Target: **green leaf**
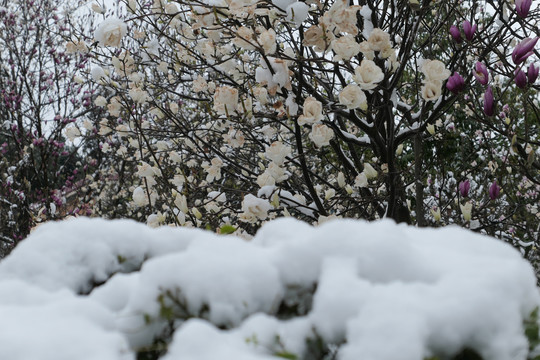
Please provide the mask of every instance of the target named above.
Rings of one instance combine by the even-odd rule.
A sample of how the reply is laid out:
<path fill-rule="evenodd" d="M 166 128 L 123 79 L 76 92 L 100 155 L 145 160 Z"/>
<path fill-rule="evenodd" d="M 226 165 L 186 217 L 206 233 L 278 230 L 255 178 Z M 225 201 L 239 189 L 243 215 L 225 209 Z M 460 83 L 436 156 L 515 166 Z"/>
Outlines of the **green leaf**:
<path fill-rule="evenodd" d="M 226 224 L 221 227 L 219 233 L 223 235 L 226 235 L 234 233 L 235 230 L 236 232 L 236 228 L 234 226 Z"/>
<path fill-rule="evenodd" d="M 172 307 L 162 306 L 161 305 L 160 312 L 160 317 L 161 317 L 167 320 L 170 320 L 174 318 L 174 311 Z"/>
<path fill-rule="evenodd" d="M 294 360 L 298 359 L 297 355 L 290 353 L 286 351 L 281 351 L 283 352 L 278 352 L 274 354 L 276 356 L 287 359 Z"/>

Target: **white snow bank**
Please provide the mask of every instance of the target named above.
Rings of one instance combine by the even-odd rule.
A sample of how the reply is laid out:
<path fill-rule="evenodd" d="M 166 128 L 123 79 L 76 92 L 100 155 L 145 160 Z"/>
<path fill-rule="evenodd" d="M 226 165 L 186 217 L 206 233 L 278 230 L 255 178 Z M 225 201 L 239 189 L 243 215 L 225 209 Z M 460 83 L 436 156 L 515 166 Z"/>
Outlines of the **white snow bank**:
<path fill-rule="evenodd" d="M 73 359 L 132 359 L 133 351 L 149 345 L 157 338 L 171 342 L 164 359 L 267 359 L 275 356 L 305 358 L 310 350 L 308 343 L 335 344 L 338 359 L 415 360 L 433 356 L 449 357 L 466 348 L 475 349 L 485 360 L 527 359 L 528 344 L 523 332 L 523 322 L 540 303 L 533 270 L 517 251 L 502 242 L 455 227 L 440 229 L 419 229 L 384 221 L 373 223 L 349 220 L 330 221 L 316 228 L 286 217 L 267 223 L 251 241 L 191 229 L 177 228 L 151 229 L 133 222 L 80 219 L 43 225 L 0 263 L 0 358 L 19 359 L 38 358 Z M 39 356 L 20 344 L 38 344 Z M 89 339 L 75 338 L 87 334 Z"/>
<path fill-rule="evenodd" d="M 92 283 L 100 283 L 107 280 L 110 275 L 117 272 L 128 272 L 139 268 L 145 259 L 180 250 L 186 247 L 187 243 L 198 236 L 202 232 L 186 230 L 179 232 L 169 228 L 153 230 L 142 224 L 126 220 L 108 221 L 96 219 L 80 218 L 75 220 L 60 222 L 51 222 L 40 226 L 14 250 L 13 254 L 0 263 L 0 278 L 16 278 L 50 290 L 60 289 L 66 287 L 76 292 L 86 292 L 92 288 Z"/>
<path fill-rule="evenodd" d="M 114 314 L 104 309 L 101 305 L 86 298 L 76 297 L 69 291 L 65 290 L 54 293 L 50 293 L 28 284 L 13 280 L 0 281 L 0 359 L 24 360 L 28 359 L 53 360 L 128 360 L 135 358 L 124 336 L 115 330 Z"/>

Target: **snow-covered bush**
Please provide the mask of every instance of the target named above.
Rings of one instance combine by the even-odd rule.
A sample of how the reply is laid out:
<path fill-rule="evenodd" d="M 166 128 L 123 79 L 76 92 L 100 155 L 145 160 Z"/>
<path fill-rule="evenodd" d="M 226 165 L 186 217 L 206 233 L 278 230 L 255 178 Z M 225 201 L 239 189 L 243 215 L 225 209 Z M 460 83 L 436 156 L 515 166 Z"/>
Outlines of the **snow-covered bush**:
<path fill-rule="evenodd" d="M 0 264 L 0 358 L 13 360 L 54 358 L 58 360 L 87 359 L 113 360 L 142 359 L 336 359 L 412 360 L 452 358 L 498 360 L 533 358 L 530 351 L 538 342 L 537 310 L 540 299 L 533 270 L 517 251 L 502 242 L 455 227 L 440 229 L 421 229 L 395 224 L 389 220 L 371 223 L 351 220 L 335 220 L 316 227 L 288 218 L 268 222 L 251 241 L 196 229 L 162 227 L 156 230 L 128 220 L 114 221 L 83 218 L 41 225 Z"/>

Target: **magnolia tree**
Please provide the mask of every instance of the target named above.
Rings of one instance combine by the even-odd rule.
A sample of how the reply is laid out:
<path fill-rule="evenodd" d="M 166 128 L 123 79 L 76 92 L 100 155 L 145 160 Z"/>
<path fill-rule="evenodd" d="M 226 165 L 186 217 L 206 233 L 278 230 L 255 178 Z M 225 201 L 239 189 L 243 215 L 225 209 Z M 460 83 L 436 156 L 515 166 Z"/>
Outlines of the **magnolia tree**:
<path fill-rule="evenodd" d="M 76 190 L 78 180 L 85 170 L 85 164 L 77 149 L 86 142 L 66 143 L 66 139 L 73 139 L 81 133 L 74 125 L 79 119 L 93 113 L 91 88 L 85 85 L 83 78 L 73 77 L 77 69 L 84 68 L 88 58 L 83 47 L 79 48 L 79 53 L 65 51 L 63 38 L 71 32 L 65 14 L 72 2 L 67 2 L 58 7 L 58 1 L 45 0 L 41 1 L 0 1 L 0 110 L 1 114 L 0 143 L 0 238 L 1 244 L 0 257 L 10 250 L 18 241 L 27 235 L 36 222 L 62 217 L 69 212 L 79 212 L 74 205 L 70 211 L 66 195 Z"/>
<path fill-rule="evenodd" d="M 153 226 L 169 224 L 205 227 L 222 232 L 253 233 L 264 220 L 291 215 L 315 223 L 334 217 L 351 217 L 371 220 L 385 217 L 422 226 L 455 223 L 516 243 L 531 260 L 536 257 L 534 242 L 538 237 L 540 176 L 537 66 L 538 14 L 530 0 L 504 1 L 333 1 L 329 2 L 281 0 L 143 1 L 119 1 L 114 14 L 102 2 L 94 2 L 97 30 L 72 31 L 66 47 L 91 55 L 91 63 L 81 72 L 103 91 L 92 99 L 101 112 L 88 134 L 100 143 L 101 150 L 114 170 L 102 183 L 103 191 L 95 193 L 97 202 L 109 205 L 96 211 L 105 215 L 113 207 L 118 215 L 145 221 Z"/>

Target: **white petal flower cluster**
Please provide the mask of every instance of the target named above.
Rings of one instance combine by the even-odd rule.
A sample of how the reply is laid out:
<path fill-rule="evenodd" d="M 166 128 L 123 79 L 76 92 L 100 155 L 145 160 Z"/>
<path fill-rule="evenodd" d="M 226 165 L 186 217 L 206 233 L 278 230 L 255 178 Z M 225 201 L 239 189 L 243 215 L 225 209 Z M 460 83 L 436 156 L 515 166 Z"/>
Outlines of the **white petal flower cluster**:
<path fill-rule="evenodd" d="M 313 97 L 306 97 L 303 107 L 303 114 L 298 117 L 298 125 L 313 124 L 318 122 L 323 119 L 322 110 L 322 103 L 317 100 Z"/>
<path fill-rule="evenodd" d="M 382 70 L 376 65 L 374 61 L 365 59 L 361 62 L 360 66 L 355 69 L 354 80 L 359 85 L 362 90 L 371 90 L 376 88 L 378 84 L 384 79 L 384 74 Z"/>
<path fill-rule="evenodd" d="M 314 124 L 311 131 L 309 137 L 318 148 L 328 145 L 330 140 L 334 138 L 334 134 L 333 130 L 329 127 L 323 124 Z"/>
<path fill-rule="evenodd" d="M 68 139 L 72 142 L 78 137 L 82 135 L 81 134 L 79 130 L 76 126 L 72 125 L 65 128 L 65 134 Z"/>
<path fill-rule="evenodd" d="M 333 60 L 338 61 L 342 60 L 347 61 L 358 54 L 361 50 L 360 46 L 355 39 L 353 35 L 347 34 L 335 40 L 333 40 L 331 45 L 336 55 Z"/>
<path fill-rule="evenodd" d="M 232 43 L 238 47 L 243 49 L 246 50 L 254 50 L 255 48 L 253 44 L 255 43 L 254 38 L 255 35 L 252 29 L 248 28 L 249 27 L 242 26 L 237 29 L 236 36 L 232 41 Z"/>
<path fill-rule="evenodd" d="M 247 194 L 242 202 L 242 210 L 243 212 L 240 217 L 240 220 L 245 222 L 254 223 L 260 220 L 264 220 L 268 218 L 268 211 L 272 209 L 271 205 L 268 201 L 254 196 L 250 194 Z"/>
<path fill-rule="evenodd" d="M 145 90 L 136 87 L 129 90 L 129 95 L 132 99 L 135 102 L 142 105 L 146 103 L 150 98 L 148 94 Z"/>
<path fill-rule="evenodd" d="M 132 195 L 133 201 L 136 206 L 139 207 L 146 205 L 148 203 L 146 194 L 145 193 L 141 186 L 135 188 Z"/>
<path fill-rule="evenodd" d="M 211 183 L 215 180 L 220 180 L 221 178 L 221 169 L 223 165 L 223 161 L 216 157 L 212 159 L 210 163 L 206 162 L 203 162 L 202 165 L 203 169 L 207 172 L 206 182 Z"/>
<path fill-rule="evenodd" d="M 442 81 L 446 80 L 450 76 L 450 72 L 441 61 L 437 60 L 424 60 L 422 67 L 422 71 L 425 77 L 421 91 L 422 98 L 426 101 L 430 101 L 435 102 L 441 96 L 442 90 Z"/>
<path fill-rule="evenodd" d="M 290 155 L 292 150 L 291 147 L 284 144 L 280 141 L 274 141 L 270 146 L 266 148 L 265 157 L 269 159 L 278 165 L 283 165 L 284 161 L 285 161 L 286 157 Z"/>
<path fill-rule="evenodd" d="M 255 72 L 255 79 L 261 86 L 267 86 L 269 95 L 275 95 L 279 86 L 279 88 L 283 87 L 289 90 L 293 89 L 291 88 L 289 69 L 286 61 L 282 59 L 267 57 L 268 60 L 272 68 L 272 71 L 269 70 L 266 61 L 262 58 L 260 65 Z"/>
<path fill-rule="evenodd" d="M 273 29 L 269 29 L 262 32 L 259 37 L 259 42 L 263 48 L 265 54 L 267 55 L 275 53 L 276 49 L 276 34 L 274 30 Z"/>
<path fill-rule="evenodd" d="M 332 41 L 335 37 L 333 33 L 328 29 L 321 26 L 313 25 L 305 31 L 304 36 L 303 44 L 306 46 L 313 46 L 314 50 L 320 52 L 324 52 L 328 48 Z"/>
<path fill-rule="evenodd" d="M 104 20 L 98 27 L 95 32 L 94 36 L 101 46 L 121 47 L 120 46 L 122 38 L 126 35 L 127 29 L 127 25 L 121 20 L 117 18 L 111 17 Z"/>
<path fill-rule="evenodd" d="M 349 84 L 343 89 L 339 95 L 340 104 L 345 105 L 349 109 L 353 109 L 360 108 L 364 110 L 367 109 L 367 101 L 366 97 L 364 93 L 360 88 L 360 87 L 354 84 Z"/>
<path fill-rule="evenodd" d="M 238 90 L 229 86 L 224 86 L 216 88 L 214 95 L 214 110 L 220 114 L 224 114 L 233 112 L 236 108 L 238 104 Z"/>
<path fill-rule="evenodd" d="M 358 34 L 357 19 L 356 14 L 362 7 L 357 5 L 349 6 L 349 0 L 337 0 L 327 12 L 323 16 L 320 21 L 325 27 L 331 29 L 331 31 L 336 30 L 340 32 L 348 33 L 354 35 Z"/>

